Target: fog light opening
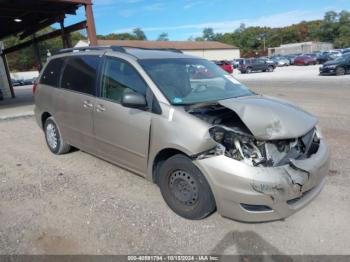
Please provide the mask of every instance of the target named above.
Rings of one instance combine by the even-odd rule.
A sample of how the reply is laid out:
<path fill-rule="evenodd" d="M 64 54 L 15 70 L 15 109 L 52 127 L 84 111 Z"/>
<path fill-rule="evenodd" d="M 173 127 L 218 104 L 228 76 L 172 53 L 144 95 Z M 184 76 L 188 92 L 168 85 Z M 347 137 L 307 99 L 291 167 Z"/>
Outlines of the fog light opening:
<path fill-rule="evenodd" d="M 270 207 L 263 205 L 254 205 L 241 203 L 242 208 L 250 212 L 269 212 L 273 211 Z"/>

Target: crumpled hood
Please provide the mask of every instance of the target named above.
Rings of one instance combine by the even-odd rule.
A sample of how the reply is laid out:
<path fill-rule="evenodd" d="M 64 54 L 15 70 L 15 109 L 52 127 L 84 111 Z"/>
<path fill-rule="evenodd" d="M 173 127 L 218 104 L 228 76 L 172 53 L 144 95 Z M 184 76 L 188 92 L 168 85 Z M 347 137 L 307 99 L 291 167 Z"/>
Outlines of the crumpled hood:
<path fill-rule="evenodd" d="M 288 139 L 300 137 L 304 135 L 314 127 L 317 123 L 317 119 L 310 114 L 288 102 L 274 98 L 259 95 L 257 96 L 249 96 L 238 98 L 227 99 L 218 101 L 219 104 L 234 111 L 238 115 L 257 140 L 265 140 Z"/>

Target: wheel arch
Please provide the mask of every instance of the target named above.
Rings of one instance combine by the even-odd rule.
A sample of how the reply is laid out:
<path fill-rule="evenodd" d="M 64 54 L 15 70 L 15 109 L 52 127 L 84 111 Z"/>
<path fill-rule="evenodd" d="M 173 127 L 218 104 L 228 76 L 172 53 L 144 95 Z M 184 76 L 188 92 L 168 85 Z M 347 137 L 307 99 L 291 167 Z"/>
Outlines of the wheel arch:
<path fill-rule="evenodd" d="M 52 116 L 49 112 L 43 112 L 41 115 L 41 126 L 43 130 L 45 123 L 48 118 Z"/>
<path fill-rule="evenodd" d="M 152 179 L 153 183 L 157 184 L 158 183 L 159 173 L 159 169 L 162 163 L 171 157 L 177 154 L 181 154 L 186 156 L 189 157 L 186 153 L 178 149 L 174 148 L 164 148 L 157 153 L 152 163 Z"/>

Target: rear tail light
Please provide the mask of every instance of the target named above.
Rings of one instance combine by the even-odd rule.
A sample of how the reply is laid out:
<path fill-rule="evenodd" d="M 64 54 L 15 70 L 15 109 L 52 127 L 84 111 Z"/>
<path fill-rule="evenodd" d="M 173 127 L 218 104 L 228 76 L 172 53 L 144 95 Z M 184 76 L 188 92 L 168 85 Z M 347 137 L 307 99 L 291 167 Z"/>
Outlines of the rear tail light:
<path fill-rule="evenodd" d="M 37 89 L 37 82 L 35 81 L 33 85 L 32 90 L 32 91 L 34 95 Z"/>

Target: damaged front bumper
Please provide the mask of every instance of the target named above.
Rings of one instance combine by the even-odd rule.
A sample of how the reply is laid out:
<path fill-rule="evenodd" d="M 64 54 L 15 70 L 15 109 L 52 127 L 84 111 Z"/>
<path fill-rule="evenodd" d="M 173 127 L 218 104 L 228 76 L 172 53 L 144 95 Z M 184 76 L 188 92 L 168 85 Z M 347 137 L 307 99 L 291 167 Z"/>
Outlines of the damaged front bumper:
<path fill-rule="evenodd" d="M 255 167 L 222 155 L 198 160 L 194 162 L 206 176 L 210 184 L 215 197 L 218 211 L 223 216 L 237 220 L 251 222 L 277 220 L 287 217 L 304 207 L 316 197 L 323 187 L 325 178 L 329 170 L 329 163 L 330 155 L 329 150 L 323 139 L 321 139 L 318 151 L 307 159 L 301 160 L 291 160 L 288 165 L 273 167 Z"/>

